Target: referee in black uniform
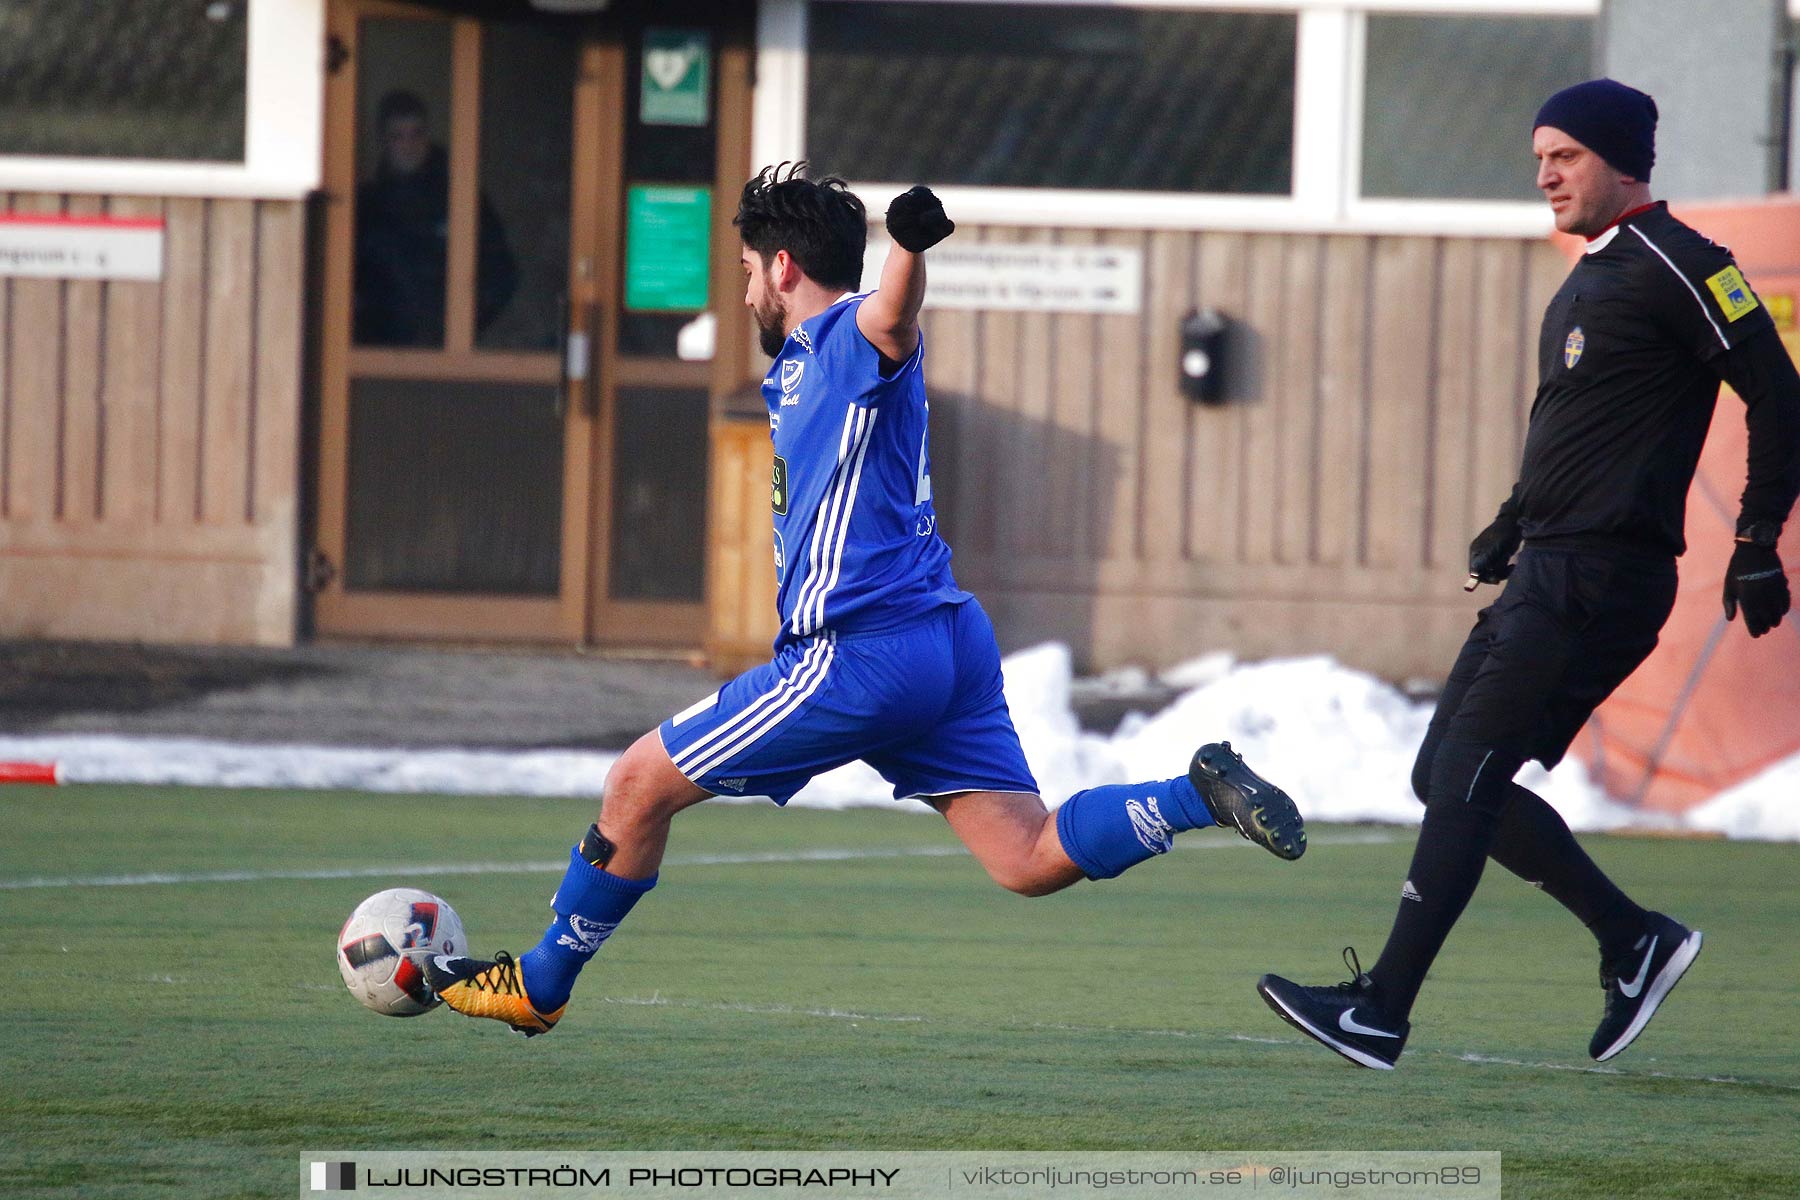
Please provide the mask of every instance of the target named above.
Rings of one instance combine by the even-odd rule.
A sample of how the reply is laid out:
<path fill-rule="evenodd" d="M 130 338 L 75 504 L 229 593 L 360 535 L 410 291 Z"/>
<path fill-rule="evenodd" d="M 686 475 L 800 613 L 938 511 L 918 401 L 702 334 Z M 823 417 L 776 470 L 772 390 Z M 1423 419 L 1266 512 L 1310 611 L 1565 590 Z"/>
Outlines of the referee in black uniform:
<path fill-rule="evenodd" d="M 1479 882 L 1487 857 L 1542 888 L 1583 921 L 1599 940 L 1605 1012 L 1588 1048 L 1595 1060 L 1611 1059 L 1633 1041 L 1701 949 L 1701 932 L 1635 904 L 1588 858 L 1554 808 L 1511 778 L 1528 758 L 1553 767 L 1593 710 L 1652 652 L 1675 599 L 1685 502 L 1723 379 L 1745 402 L 1749 436 L 1748 473 L 1723 597 L 1727 619 L 1740 612 L 1752 638 L 1778 626 L 1789 607 L 1789 587 L 1775 544 L 1800 488 L 1800 381 L 1767 312 L 1727 253 L 1650 201 L 1656 106 L 1645 93 L 1603 78 L 1558 91 L 1539 111 L 1532 131 L 1539 186 L 1552 206 L 1557 229 L 1588 238 L 1584 254 L 1545 311 L 1539 346 L 1540 375 L 1517 485 L 1470 549 L 1470 584 L 1507 582 L 1497 602 L 1482 611 L 1452 670 L 1412 772 L 1413 787 L 1427 810 L 1389 941 L 1367 975 L 1347 948 L 1352 980 L 1334 987 L 1304 987 L 1270 974 L 1258 983 L 1264 1000 L 1290 1023 L 1359 1065 L 1391 1070 L 1408 1037 L 1408 1016 L 1430 965 Z"/>

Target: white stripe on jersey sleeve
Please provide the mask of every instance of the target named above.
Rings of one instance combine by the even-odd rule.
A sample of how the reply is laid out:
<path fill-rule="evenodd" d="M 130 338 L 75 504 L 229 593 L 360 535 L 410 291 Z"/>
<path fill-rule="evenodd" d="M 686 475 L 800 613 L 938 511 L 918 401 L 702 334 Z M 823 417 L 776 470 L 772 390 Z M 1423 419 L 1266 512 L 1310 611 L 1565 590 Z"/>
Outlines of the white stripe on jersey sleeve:
<path fill-rule="evenodd" d="M 1662 260 L 1684 285 L 1700 307 L 1703 315 L 1718 337 L 1723 347 L 1728 350 L 1731 348 L 1729 340 L 1714 320 L 1703 299 L 1695 287 L 1666 254 L 1639 229 L 1633 225 L 1628 227 Z"/>

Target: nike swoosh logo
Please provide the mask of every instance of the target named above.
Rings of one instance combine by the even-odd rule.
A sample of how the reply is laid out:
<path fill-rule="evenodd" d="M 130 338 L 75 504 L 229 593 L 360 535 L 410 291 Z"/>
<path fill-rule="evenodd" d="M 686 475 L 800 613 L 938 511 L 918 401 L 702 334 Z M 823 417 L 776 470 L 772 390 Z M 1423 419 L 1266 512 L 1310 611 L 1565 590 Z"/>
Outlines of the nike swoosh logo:
<path fill-rule="evenodd" d="M 1354 1009 L 1347 1009 L 1340 1013 L 1338 1024 L 1343 1031 L 1364 1036 L 1371 1036 L 1397 1039 L 1399 1034 L 1382 1030 L 1363 1025 L 1355 1020 L 1353 1016 Z"/>
<path fill-rule="evenodd" d="M 438 955 L 433 957 L 432 962 L 434 967 L 441 971 L 447 971 L 450 969 L 448 964 L 461 960 L 463 956 Z"/>
<path fill-rule="evenodd" d="M 1642 988 L 1659 939 L 1654 936 L 1643 959 L 1636 977 L 1629 982 L 1622 981 L 1618 984 L 1620 992 L 1628 998 L 1637 998 Z"/>

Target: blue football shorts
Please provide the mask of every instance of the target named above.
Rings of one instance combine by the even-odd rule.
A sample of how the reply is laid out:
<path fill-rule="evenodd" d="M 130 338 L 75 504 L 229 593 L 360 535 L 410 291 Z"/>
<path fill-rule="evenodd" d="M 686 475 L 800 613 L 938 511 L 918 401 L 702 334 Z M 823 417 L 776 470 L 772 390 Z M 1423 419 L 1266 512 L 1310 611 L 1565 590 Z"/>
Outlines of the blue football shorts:
<path fill-rule="evenodd" d="M 1000 657 L 991 621 L 976 600 L 943 605 L 898 628 L 862 633 L 827 632 L 780 648 L 773 660 L 733 679 L 712 696 L 662 723 L 658 730 L 664 749 L 683 776 L 714 795 L 766 795 L 783 805 L 814 776 L 860 758 L 892 785 L 895 798 L 943 796 L 972 790 L 1037 793 L 1037 784 L 1026 762 L 1003 695 Z"/>

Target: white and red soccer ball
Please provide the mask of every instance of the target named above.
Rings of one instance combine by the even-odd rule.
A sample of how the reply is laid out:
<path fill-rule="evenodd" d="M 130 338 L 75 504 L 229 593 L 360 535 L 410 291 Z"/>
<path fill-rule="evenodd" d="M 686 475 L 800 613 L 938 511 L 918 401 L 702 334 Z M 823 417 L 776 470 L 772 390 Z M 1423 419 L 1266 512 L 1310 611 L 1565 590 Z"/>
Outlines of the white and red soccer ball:
<path fill-rule="evenodd" d="M 415 1016 L 429 1011 L 440 1003 L 425 982 L 424 965 L 429 956 L 464 954 L 468 948 L 460 919 L 448 903 L 428 892 L 411 888 L 393 888 L 372 895 L 358 905 L 344 925 L 337 939 L 337 961 L 345 984 L 358 1001 L 375 1012 L 392 1016 Z"/>

